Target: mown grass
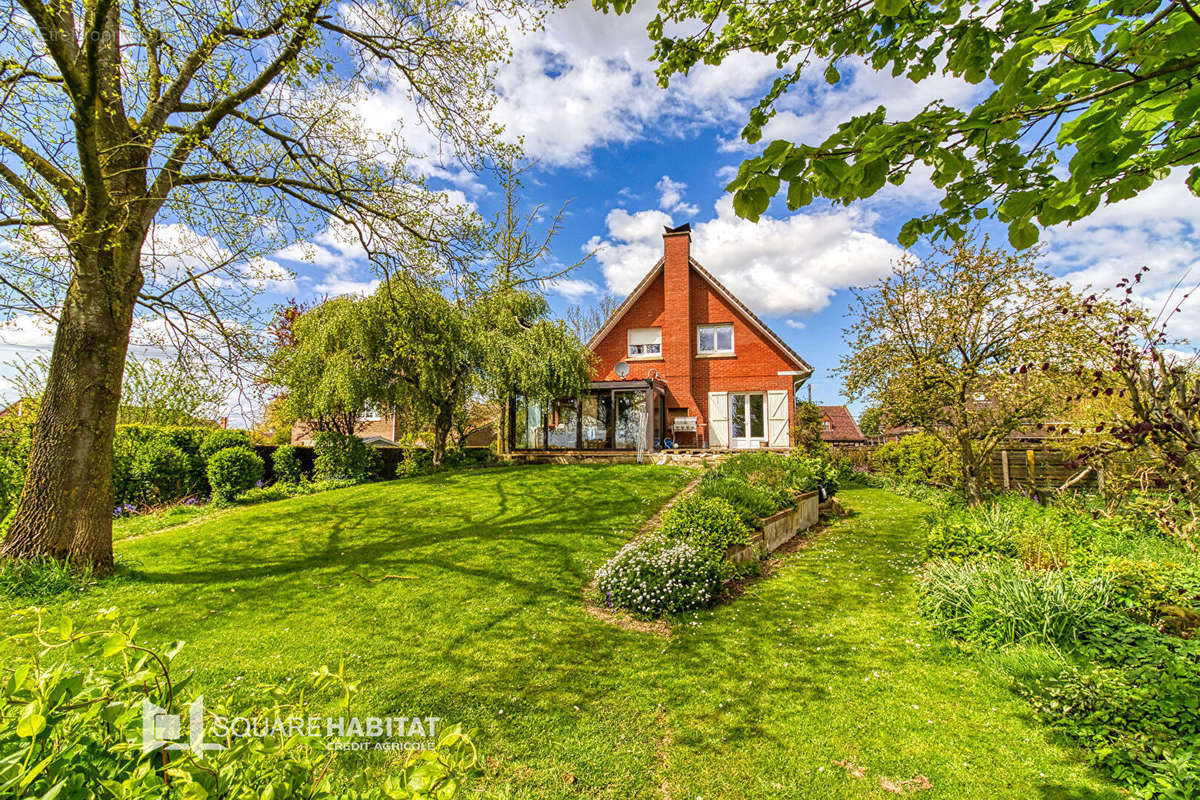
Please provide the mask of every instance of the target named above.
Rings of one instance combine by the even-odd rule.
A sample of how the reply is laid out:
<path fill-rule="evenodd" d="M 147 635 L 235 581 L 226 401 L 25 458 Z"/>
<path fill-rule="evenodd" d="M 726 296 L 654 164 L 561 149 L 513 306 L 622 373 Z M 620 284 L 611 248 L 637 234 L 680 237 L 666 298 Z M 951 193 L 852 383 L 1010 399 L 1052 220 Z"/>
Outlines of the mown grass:
<path fill-rule="evenodd" d="M 855 515 L 830 527 L 807 549 L 784 556 L 774 574 L 731 603 L 677 620 L 672 638 L 611 627 L 585 613 L 580 592 L 594 570 L 689 478 L 681 469 L 628 466 L 547 466 L 444 473 L 238 509 L 117 544 L 130 573 L 66 603 L 75 613 L 115 605 L 140 619 L 146 641 L 188 640 L 175 668 L 195 671 L 199 689 L 233 693 L 240 685 L 299 677 L 319 665 L 344 661 L 348 676 L 361 685 L 353 710 L 364 715 L 434 715 L 478 729 L 490 781 L 520 798 L 885 798 L 878 780 L 928 776 L 931 798 L 1114 798 L 1120 795 L 1087 768 L 1075 750 L 1055 742 L 1029 715 L 1023 701 L 917 620 L 913 583 L 921 505 L 879 490 L 857 490 L 842 495 Z M 850 777 L 833 762 L 846 761 L 865 769 L 865 778 Z M 364 765 L 342 757 L 343 769 L 387 767 L 377 759 Z"/>

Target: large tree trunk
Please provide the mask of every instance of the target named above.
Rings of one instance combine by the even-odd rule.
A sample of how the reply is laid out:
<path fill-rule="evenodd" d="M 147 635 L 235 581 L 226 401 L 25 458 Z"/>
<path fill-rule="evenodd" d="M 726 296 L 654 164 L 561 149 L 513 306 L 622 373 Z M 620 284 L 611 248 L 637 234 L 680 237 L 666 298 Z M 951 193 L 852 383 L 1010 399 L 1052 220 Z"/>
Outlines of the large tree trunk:
<path fill-rule="evenodd" d="M 444 406 L 436 412 L 434 423 L 434 439 L 432 453 L 432 467 L 437 470 L 443 465 L 447 447 L 447 441 L 452 427 L 453 411 L 450 407 Z"/>
<path fill-rule="evenodd" d="M 127 244 L 106 249 L 82 248 L 73 254 L 77 263 L 77 276 L 67 291 L 56 335 L 44 396 L 35 422 L 26 479 L 0 554 L 21 558 L 51 557 L 104 575 L 113 570 L 112 533 L 112 449 L 133 306 L 142 279 L 137 265 L 141 247 Z"/>
<path fill-rule="evenodd" d="M 979 456 L 975 452 L 971 441 L 966 438 L 960 438 L 960 465 L 963 481 L 963 488 L 969 506 L 979 505 L 983 499 L 983 488 Z"/>

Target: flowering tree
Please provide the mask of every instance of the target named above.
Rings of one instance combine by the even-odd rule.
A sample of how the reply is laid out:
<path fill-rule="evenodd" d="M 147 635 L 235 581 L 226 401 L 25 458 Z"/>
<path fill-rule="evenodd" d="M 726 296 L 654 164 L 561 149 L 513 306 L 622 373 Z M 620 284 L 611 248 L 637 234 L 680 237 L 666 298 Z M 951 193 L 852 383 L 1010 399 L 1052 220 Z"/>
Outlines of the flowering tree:
<path fill-rule="evenodd" d="M 1042 421 L 1060 411 L 1076 385 L 1078 368 L 1100 364 L 1100 347 L 1092 328 L 1062 310 L 1081 309 L 1084 299 L 1037 267 L 1034 253 L 1008 253 L 967 237 L 952 245 L 937 248 L 932 259 L 901 258 L 892 274 L 873 286 L 855 292 L 857 319 L 846 331 L 850 347 L 839 368 L 850 397 L 869 396 L 892 424 L 918 426 L 941 441 L 959 460 L 964 491 L 972 503 L 982 500 L 987 465 L 996 447 L 1021 426 Z M 1097 300 L 1093 324 L 1104 324 L 1106 306 Z"/>

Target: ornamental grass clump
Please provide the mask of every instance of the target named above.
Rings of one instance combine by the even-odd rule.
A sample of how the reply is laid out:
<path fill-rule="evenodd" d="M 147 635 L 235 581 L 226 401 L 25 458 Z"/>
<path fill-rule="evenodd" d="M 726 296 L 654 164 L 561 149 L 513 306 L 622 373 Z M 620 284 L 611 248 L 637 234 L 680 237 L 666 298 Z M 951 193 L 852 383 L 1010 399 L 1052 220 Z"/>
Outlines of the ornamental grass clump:
<path fill-rule="evenodd" d="M 595 584 L 607 608 L 622 608 L 640 616 L 654 617 L 697 609 L 711 605 L 720 593 L 724 569 L 722 562 L 697 546 L 684 541 L 673 541 L 660 536 L 653 536 L 629 543 L 615 556 L 596 571 Z"/>
<path fill-rule="evenodd" d="M 1051 645 L 1069 645 L 1077 643 L 1114 605 L 1113 581 L 1107 576 L 1088 577 L 1069 571 L 1040 570 L 1026 567 L 1011 559 L 986 559 L 965 563 L 939 559 L 928 563 L 918 580 L 920 594 L 919 607 L 922 614 L 950 635 L 992 646 L 1029 642 Z"/>

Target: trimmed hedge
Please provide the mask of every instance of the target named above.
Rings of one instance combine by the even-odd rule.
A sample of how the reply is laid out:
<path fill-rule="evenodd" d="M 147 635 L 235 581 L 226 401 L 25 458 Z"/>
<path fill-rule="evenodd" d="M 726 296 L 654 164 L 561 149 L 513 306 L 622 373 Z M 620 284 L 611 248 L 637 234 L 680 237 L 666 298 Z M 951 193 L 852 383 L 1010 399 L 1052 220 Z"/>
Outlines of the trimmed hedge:
<path fill-rule="evenodd" d="M 360 438 L 329 432 L 320 432 L 313 436 L 313 446 L 315 457 L 314 480 L 346 480 L 363 481 L 378 477 L 382 470 L 382 461 L 375 449 L 367 446 Z"/>

